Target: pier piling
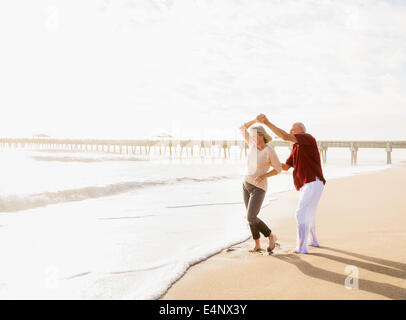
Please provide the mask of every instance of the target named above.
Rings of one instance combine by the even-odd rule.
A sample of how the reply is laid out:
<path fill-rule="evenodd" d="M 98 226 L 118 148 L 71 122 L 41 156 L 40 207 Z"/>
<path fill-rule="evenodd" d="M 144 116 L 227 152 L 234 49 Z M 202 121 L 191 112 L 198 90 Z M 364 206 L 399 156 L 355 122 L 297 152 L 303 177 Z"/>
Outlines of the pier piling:
<path fill-rule="evenodd" d="M 0 148 L 6 149 L 53 150 L 80 151 L 91 151 L 113 153 L 118 153 L 122 154 L 124 147 L 126 154 L 138 154 L 141 156 L 152 156 L 151 149 L 153 147 L 153 156 L 157 156 L 164 157 L 168 156 L 167 148 L 169 148 L 169 157 L 206 157 L 231 158 L 231 152 L 233 147 L 240 148 L 239 158 L 246 157 L 248 146 L 245 141 L 239 140 L 112 140 L 90 139 L 65 139 L 43 138 L 0 138 Z M 386 153 L 386 164 L 392 164 L 392 149 L 406 149 L 406 141 L 318 141 L 318 146 L 323 164 L 327 164 L 327 150 L 330 148 L 349 148 L 351 154 L 350 165 L 356 165 L 358 152 L 359 148 L 369 148 L 384 149 Z M 288 147 L 291 151 L 293 143 L 274 139 L 271 143 L 274 147 Z M 186 153 L 182 151 L 186 148 Z"/>

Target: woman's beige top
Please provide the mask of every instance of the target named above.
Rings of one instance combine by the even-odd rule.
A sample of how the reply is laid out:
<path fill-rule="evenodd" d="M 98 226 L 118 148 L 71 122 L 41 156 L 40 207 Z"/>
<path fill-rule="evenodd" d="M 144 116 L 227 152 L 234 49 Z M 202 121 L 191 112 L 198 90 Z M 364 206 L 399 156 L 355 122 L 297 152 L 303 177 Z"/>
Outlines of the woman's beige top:
<path fill-rule="evenodd" d="M 246 164 L 246 170 L 244 175 L 243 180 L 260 188 L 266 191 L 268 185 L 267 178 L 263 179 L 261 183 L 257 184 L 254 183 L 254 179 L 259 176 L 266 174 L 271 166 L 277 171 L 281 172 L 282 168 L 278 157 L 272 145 L 267 144 L 265 148 L 261 150 L 258 150 L 256 144 L 256 137 L 248 133 L 244 125 L 240 126 L 240 131 L 248 144 L 249 148 L 247 153 Z M 246 134 L 249 134 L 248 142 L 246 139 Z"/>

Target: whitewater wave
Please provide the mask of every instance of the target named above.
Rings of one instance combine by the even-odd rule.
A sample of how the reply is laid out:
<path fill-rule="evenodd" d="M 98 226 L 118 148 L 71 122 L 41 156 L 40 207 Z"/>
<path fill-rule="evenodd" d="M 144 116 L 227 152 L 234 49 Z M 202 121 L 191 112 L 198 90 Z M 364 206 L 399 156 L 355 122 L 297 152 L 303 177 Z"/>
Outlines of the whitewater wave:
<path fill-rule="evenodd" d="M 76 156 L 78 157 L 70 156 L 62 156 L 64 157 L 56 156 L 32 156 L 31 158 L 37 161 L 46 161 L 67 162 L 95 162 L 116 161 L 146 161 L 151 160 L 146 158 L 130 157 L 90 157 Z"/>
<path fill-rule="evenodd" d="M 239 176 L 233 175 L 228 176 L 212 176 L 200 178 L 186 177 L 180 177 L 166 180 L 144 181 L 128 181 L 102 185 L 87 186 L 81 188 L 69 189 L 31 194 L 22 194 L 0 195 L 0 212 L 12 212 L 30 209 L 45 206 L 52 204 L 57 204 L 67 202 L 78 201 L 115 195 L 131 191 L 150 187 L 161 186 L 179 183 L 196 182 L 206 182 L 237 178 Z"/>

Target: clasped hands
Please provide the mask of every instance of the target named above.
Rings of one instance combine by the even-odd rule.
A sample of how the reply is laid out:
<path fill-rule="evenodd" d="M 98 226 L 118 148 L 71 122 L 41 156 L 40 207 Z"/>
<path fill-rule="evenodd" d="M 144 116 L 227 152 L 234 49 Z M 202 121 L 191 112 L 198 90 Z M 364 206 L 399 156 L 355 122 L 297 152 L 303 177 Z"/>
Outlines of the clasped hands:
<path fill-rule="evenodd" d="M 266 123 L 268 121 L 267 117 L 263 114 L 259 114 L 258 116 L 257 114 L 256 121 L 262 123 Z"/>

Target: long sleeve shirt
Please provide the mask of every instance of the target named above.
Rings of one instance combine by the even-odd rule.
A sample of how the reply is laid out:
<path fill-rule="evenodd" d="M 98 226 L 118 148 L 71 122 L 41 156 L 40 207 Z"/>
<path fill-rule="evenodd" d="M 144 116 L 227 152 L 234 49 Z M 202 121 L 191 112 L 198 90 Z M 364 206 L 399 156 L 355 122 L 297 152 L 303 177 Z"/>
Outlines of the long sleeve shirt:
<path fill-rule="evenodd" d="M 268 143 L 265 148 L 261 150 L 257 150 L 257 144 L 255 138 L 248 134 L 247 130 L 244 125 L 240 127 L 240 131 L 243 136 L 249 147 L 247 154 L 246 163 L 246 168 L 243 180 L 244 181 L 254 185 L 266 191 L 267 191 L 268 187 L 268 183 L 267 178 L 263 179 L 259 184 L 254 184 L 254 179 L 259 176 L 266 174 L 271 166 L 275 169 L 278 173 L 282 171 L 282 167 L 278 157 L 273 147 Z"/>

